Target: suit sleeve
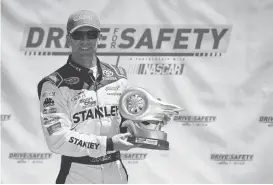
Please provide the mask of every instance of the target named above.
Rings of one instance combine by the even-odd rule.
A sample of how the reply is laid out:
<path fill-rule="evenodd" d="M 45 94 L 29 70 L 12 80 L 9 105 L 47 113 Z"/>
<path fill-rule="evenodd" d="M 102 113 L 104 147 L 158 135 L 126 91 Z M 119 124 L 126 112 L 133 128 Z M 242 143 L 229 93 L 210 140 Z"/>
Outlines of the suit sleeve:
<path fill-rule="evenodd" d="M 72 127 L 72 123 L 70 119 L 70 112 L 68 108 L 68 104 L 67 100 L 65 100 L 63 95 L 57 86 L 47 81 L 42 84 L 40 91 L 38 87 L 38 91 L 40 102 L 40 115 L 42 127 L 46 140 L 48 146 L 51 151 L 59 154 L 74 157 L 88 156 L 93 157 L 98 157 L 106 155 L 107 150 L 113 150 L 113 146 L 112 139 L 105 136 L 100 136 L 84 134 L 75 131 Z"/>

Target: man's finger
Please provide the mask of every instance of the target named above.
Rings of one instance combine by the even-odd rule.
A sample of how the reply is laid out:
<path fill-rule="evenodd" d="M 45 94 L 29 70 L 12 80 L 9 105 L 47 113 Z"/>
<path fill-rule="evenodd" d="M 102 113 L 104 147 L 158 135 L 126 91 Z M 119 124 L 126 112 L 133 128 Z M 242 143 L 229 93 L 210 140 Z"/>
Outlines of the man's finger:
<path fill-rule="evenodd" d="M 129 133 L 122 134 L 121 138 L 124 139 L 128 138 L 128 137 L 132 136 L 131 133 L 127 132 Z"/>
<path fill-rule="evenodd" d="M 144 144 L 137 144 L 133 145 L 136 147 L 140 147 Z"/>
<path fill-rule="evenodd" d="M 127 146 L 132 146 L 133 147 L 135 145 L 131 143 L 124 140 L 120 140 L 120 143 Z"/>
<path fill-rule="evenodd" d="M 169 116 L 165 115 L 163 119 L 163 120 L 168 121 L 172 120 L 171 119 Z"/>
<path fill-rule="evenodd" d="M 170 117 L 165 115 L 166 116 L 164 116 L 162 121 L 164 125 L 168 125 L 166 124 L 172 119 Z"/>

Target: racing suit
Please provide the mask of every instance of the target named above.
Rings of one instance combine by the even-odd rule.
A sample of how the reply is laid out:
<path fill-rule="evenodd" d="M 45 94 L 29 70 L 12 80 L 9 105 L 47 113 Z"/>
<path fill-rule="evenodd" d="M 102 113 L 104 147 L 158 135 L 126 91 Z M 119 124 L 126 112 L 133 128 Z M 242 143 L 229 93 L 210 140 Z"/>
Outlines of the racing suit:
<path fill-rule="evenodd" d="M 120 151 L 113 151 L 113 142 L 111 137 L 120 133 L 121 116 L 119 115 L 118 104 L 120 96 L 127 84 L 126 72 L 123 68 L 101 62 L 97 57 L 97 64 L 98 74 L 96 79 L 93 75 L 92 71 L 79 65 L 72 61 L 70 55 L 66 64 L 51 74 L 40 81 L 38 85 L 38 94 L 40 102 L 40 114 L 43 130 L 49 149 L 53 152 L 62 155 L 60 171 L 56 181 L 57 184 L 66 183 L 128 183 L 128 176 L 126 170 L 120 158 Z"/>

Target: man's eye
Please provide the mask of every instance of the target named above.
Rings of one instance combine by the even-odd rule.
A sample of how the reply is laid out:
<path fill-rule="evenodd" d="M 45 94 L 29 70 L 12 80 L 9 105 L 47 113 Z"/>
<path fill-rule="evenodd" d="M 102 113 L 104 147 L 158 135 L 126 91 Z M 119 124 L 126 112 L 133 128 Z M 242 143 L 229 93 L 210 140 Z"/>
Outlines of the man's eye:
<path fill-rule="evenodd" d="M 87 35 L 93 37 L 97 37 L 98 33 L 93 31 L 89 31 L 91 32 L 87 32 Z"/>

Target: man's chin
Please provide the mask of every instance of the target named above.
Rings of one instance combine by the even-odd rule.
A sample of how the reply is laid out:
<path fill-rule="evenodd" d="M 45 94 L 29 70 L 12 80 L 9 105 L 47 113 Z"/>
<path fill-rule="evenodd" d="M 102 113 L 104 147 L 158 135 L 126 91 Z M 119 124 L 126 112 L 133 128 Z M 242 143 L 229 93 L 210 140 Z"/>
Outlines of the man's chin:
<path fill-rule="evenodd" d="M 94 55 L 94 53 L 92 52 L 82 52 L 79 56 L 80 58 L 84 60 L 88 59 L 92 59 Z"/>

